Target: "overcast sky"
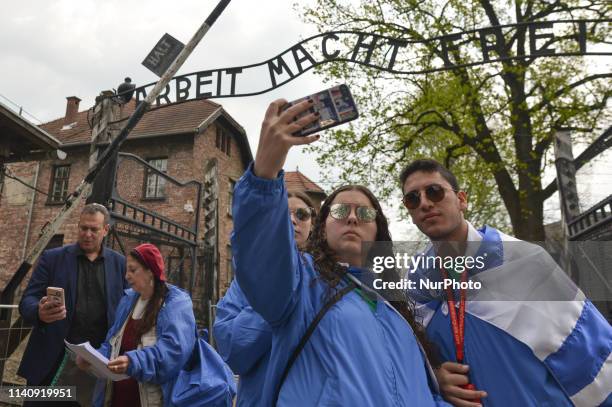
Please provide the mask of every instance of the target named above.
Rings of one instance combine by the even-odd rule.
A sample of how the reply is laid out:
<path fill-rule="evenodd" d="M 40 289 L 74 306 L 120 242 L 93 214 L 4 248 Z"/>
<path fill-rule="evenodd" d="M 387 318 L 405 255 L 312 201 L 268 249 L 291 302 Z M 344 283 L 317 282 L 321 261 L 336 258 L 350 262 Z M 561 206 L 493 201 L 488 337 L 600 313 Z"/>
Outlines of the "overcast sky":
<path fill-rule="evenodd" d="M 25 116 L 37 123 L 33 118 L 46 122 L 64 116 L 67 96 L 81 97 L 80 111 L 92 106 L 95 98 L 102 90 L 116 88 L 128 75 L 137 86 L 156 81 L 157 77 L 140 64 L 165 32 L 186 43 L 218 2 L 211 0 L 183 0 L 175 3 L 157 0 L 108 0 L 104 1 L 80 0 L 29 1 L 4 3 L 0 19 L 0 37 L 3 43 L 2 63 L 0 67 L 0 102 L 15 109 L 21 107 L 32 116 Z M 316 30 L 301 21 L 289 0 L 233 0 L 180 70 L 179 74 L 224 67 L 245 65 L 264 61 L 280 53 L 306 37 L 316 34 Z M 312 73 L 306 73 L 276 90 L 259 96 L 216 100 L 246 129 L 253 154 L 256 150 L 261 120 L 269 102 L 281 97 L 292 100 L 325 88 L 323 81 Z M 303 153 L 301 148 L 293 148 L 284 169 L 301 171 L 316 182 L 321 180 L 320 170 L 313 157 Z M 404 238 L 409 224 L 391 222 L 395 239 Z M 320 184 L 327 190 L 330 185 Z"/>
<path fill-rule="evenodd" d="M 64 116 L 67 96 L 77 96 L 82 99 L 81 110 L 88 109 L 102 90 L 116 88 L 128 75 L 137 86 L 155 81 L 157 77 L 140 64 L 163 34 L 167 32 L 185 44 L 216 4 L 216 0 L 183 0 L 174 3 L 157 0 L 107 0 L 103 1 L 81 0 L 28 0 L 20 2 L 4 2 L 0 19 L 0 37 L 2 41 L 2 62 L 0 66 L 0 102 L 15 108 L 9 100 L 43 122 Z M 280 53 L 304 38 L 317 33 L 315 29 L 302 23 L 289 0 L 233 0 L 181 69 L 178 74 L 225 67 L 245 65 L 264 61 Z M 247 131 L 253 153 L 255 153 L 261 120 L 269 102 L 280 97 L 292 100 L 325 88 L 323 81 L 312 73 L 307 73 L 276 90 L 260 96 L 217 100 Z M 305 154 L 298 148 L 291 151 L 284 169 L 293 170 L 299 166 L 299 170 L 315 181 L 321 180 L 320 170 L 312 157 Z M 392 232 L 396 240 L 405 238 L 412 225 L 392 220 Z"/>
<path fill-rule="evenodd" d="M 218 2 L 209 0 L 171 2 L 163 1 L 74 1 L 29 1 L 4 5 L 0 21 L 0 34 L 3 41 L 3 62 L 0 66 L 0 94 L 22 107 L 34 116 L 44 122 L 64 116 L 67 96 L 77 96 L 82 99 L 80 111 L 93 106 L 95 96 L 105 89 L 116 88 L 128 75 L 137 86 L 156 81 L 157 77 L 140 64 L 165 32 L 186 43 Z M 276 0 L 272 1 L 233 0 L 210 31 L 184 64 L 178 74 L 208 69 L 242 65 L 266 60 L 292 45 L 309 32 L 307 27 L 299 21 L 289 1 Z M 322 89 L 322 81 L 310 73 L 273 92 L 256 97 L 217 100 L 247 131 L 254 154 L 261 120 L 269 102 L 279 97 L 294 98 Z M 288 160 L 287 169 L 294 169 L 298 165 L 302 171 L 315 180 L 319 178 L 318 169 L 312 162 L 296 150 Z M 7 103 L 6 99 L 0 98 L 0 102 Z"/>

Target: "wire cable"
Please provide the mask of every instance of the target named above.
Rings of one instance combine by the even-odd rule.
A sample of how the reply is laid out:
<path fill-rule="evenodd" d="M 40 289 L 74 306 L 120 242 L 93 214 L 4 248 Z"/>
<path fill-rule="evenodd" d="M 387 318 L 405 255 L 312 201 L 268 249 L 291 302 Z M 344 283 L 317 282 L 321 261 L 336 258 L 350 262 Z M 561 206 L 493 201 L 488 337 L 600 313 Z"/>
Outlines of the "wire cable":
<path fill-rule="evenodd" d="M 27 183 L 21 179 L 11 174 L 9 169 L 6 167 L 3 168 L 3 173 L 5 177 L 15 180 L 27 187 L 46 196 L 49 194 Z"/>

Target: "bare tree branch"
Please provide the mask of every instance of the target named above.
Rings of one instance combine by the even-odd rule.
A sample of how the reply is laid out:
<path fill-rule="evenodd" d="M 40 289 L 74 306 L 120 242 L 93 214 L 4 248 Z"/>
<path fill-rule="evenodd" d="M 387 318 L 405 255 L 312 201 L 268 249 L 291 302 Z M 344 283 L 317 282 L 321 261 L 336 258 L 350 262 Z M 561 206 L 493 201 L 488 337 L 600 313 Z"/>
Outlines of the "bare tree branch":
<path fill-rule="evenodd" d="M 567 85 L 557 91 L 549 98 L 545 97 L 541 102 L 535 105 L 528 110 L 531 112 L 536 112 L 551 104 L 554 100 L 572 90 L 587 83 L 598 79 L 607 78 L 612 78 L 612 73 L 607 73 L 605 74 L 598 74 L 590 75 L 577 81 Z"/>

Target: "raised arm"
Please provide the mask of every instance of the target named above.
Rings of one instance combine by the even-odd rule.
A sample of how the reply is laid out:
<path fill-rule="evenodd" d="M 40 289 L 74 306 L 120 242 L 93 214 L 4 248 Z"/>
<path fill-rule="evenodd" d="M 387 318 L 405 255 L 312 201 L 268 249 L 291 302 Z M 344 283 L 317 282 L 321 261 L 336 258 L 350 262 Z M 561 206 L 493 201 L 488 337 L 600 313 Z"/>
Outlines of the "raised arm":
<path fill-rule="evenodd" d="M 297 247 L 294 242 L 282 169 L 289 149 L 295 145 L 307 144 L 317 140 L 319 136 L 295 137 L 291 135 L 316 119 L 315 113 L 308 115 L 297 121 L 292 121 L 296 116 L 310 108 L 311 102 L 305 101 L 283 111 L 286 100 L 277 100 L 268 107 L 263 123 L 255 162 L 247 170 L 236 186 L 233 205 L 234 229 L 232 236 L 232 247 L 238 282 L 249 304 L 272 326 L 282 323 L 291 312 L 295 299 L 294 293 L 300 279 L 300 265 Z"/>
<path fill-rule="evenodd" d="M 256 312 L 272 325 L 282 322 L 290 312 L 295 299 L 294 292 L 299 282 L 300 276 L 298 268 L 298 252 L 294 242 L 292 227 L 289 218 L 287 198 L 282 176 L 273 181 L 255 177 L 251 166 L 237 184 L 234 193 L 234 230 L 232 234 L 232 249 L 237 280 L 248 302 Z"/>
<path fill-rule="evenodd" d="M 261 358 L 269 353 L 271 346 L 271 329 L 269 325 L 248 303 L 236 280 L 234 280 L 225 295 L 217 305 L 217 312 L 213 330 L 219 353 L 227 364 L 231 367 L 234 372 L 241 375 L 250 371 Z"/>

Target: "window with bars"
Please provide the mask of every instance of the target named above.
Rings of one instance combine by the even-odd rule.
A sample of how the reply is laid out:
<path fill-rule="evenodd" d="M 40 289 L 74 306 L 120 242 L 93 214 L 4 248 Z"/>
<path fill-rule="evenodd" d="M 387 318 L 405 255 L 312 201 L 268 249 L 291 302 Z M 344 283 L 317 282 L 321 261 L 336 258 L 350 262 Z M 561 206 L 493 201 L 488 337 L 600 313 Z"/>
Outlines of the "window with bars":
<path fill-rule="evenodd" d="M 218 126 L 216 129 L 216 142 L 215 144 L 217 148 L 225 153 L 226 155 L 231 156 L 231 137 L 227 131 L 221 127 Z"/>
<path fill-rule="evenodd" d="M 147 168 L 146 174 L 144 199 L 162 199 L 166 197 L 165 192 L 166 180 L 152 170 Z M 167 158 L 160 158 L 148 159 L 147 162 L 152 166 L 162 172 L 167 174 Z"/>
<path fill-rule="evenodd" d="M 53 204 L 62 204 L 65 200 L 68 193 L 69 180 L 70 172 L 70 165 L 63 165 L 61 166 L 54 166 L 52 170 L 52 177 L 50 185 L 50 190 L 48 198 L 48 203 Z"/>

